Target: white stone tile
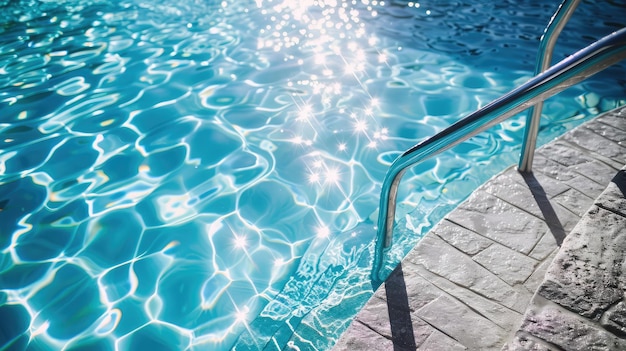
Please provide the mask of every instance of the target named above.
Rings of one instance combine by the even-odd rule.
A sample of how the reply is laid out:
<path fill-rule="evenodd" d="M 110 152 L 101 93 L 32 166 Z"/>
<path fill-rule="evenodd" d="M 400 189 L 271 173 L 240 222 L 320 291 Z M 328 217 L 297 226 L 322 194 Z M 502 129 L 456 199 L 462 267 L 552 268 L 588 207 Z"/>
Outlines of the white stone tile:
<path fill-rule="evenodd" d="M 427 236 L 420 243 L 404 260 L 419 266 L 422 266 L 429 271 L 442 277 L 456 284 L 519 312 L 523 312 L 526 304 L 520 293 L 498 277 L 474 261 L 468 256 L 448 244 L 440 238 L 432 236 Z M 406 278 L 408 283 L 410 278 Z"/>
<path fill-rule="evenodd" d="M 494 243 L 493 241 L 447 220 L 444 220 L 438 224 L 431 232 L 444 240 L 449 244 L 469 255 L 474 255 L 488 247 Z"/>
<path fill-rule="evenodd" d="M 597 198 L 604 190 L 607 184 L 601 184 L 591 180 L 583 176 L 578 176 L 567 182 L 568 185 L 589 197 L 593 199 Z"/>
<path fill-rule="evenodd" d="M 589 197 L 577 190 L 573 189 L 569 189 L 569 190 L 563 193 L 556 196 L 554 200 L 578 216 L 582 216 L 593 204 L 594 200 L 593 198 Z"/>
<path fill-rule="evenodd" d="M 457 300 L 442 296 L 415 312 L 416 315 L 469 349 L 474 350 L 499 350 L 505 341 L 506 332 L 490 321 L 479 315 Z"/>
<path fill-rule="evenodd" d="M 595 202 L 595 204 L 609 210 L 626 216 L 626 167 L 616 174 L 612 182 L 607 187 L 605 191 L 599 196 Z"/>
<path fill-rule="evenodd" d="M 474 260 L 504 281 L 513 286 L 517 284 L 523 284 L 534 271 L 539 262 L 525 255 L 504 246 L 498 244 L 494 244 L 473 257 Z"/>
<path fill-rule="evenodd" d="M 436 331 L 430 335 L 428 339 L 422 344 L 418 346 L 417 351 L 435 351 L 439 350 L 452 351 L 461 351 L 468 350 L 468 348 L 459 343 L 455 340 L 444 334 L 438 331 Z"/>
<path fill-rule="evenodd" d="M 531 251 L 548 227 L 544 221 L 507 203 L 500 199 L 483 192 L 476 192 L 447 217 L 451 221 L 476 232 L 506 246 L 526 254 Z"/>
<path fill-rule="evenodd" d="M 373 350 L 388 351 L 393 351 L 394 349 L 392 341 L 384 337 L 361 323 L 357 321 L 352 323 L 348 329 L 343 334 L 339 341 L 335 345 L 333 349 L 335 351 Z"/>
<path fill-rule="evenodd" d="M 529 256 L 536 260 L 541 261 L 543 260 L 559 248 L 559 243 L 557 243 L 557 239 L 549 229 L 533 249 Z"/>
<path fill-rule="evenodd" d="M 447 294 L 461 301 L 475 311 L 491 321 L 505 330 L 510 331 L 518 327 L 522 317 L 522 314 L 511 309 L 491 299 L 485 297 L 448 280 L 421 267 L 415 265 L 415 270 L 417 274 L 427 280 Z M 532 295 L 530 291 L 526 291 L 518 294 L 517 298 L 520 306 L 526 306 Z M 520 286 L 515 287 L 519 293 Z M 406 263 L 408 267 L 411 263 Z"/>
<path fill-rule="evenodd" d="M 524 283 L 524 286 L 531 292 L 535 292 L 544 280 L 547 270 L 556 256 L 557 251 L 555 248 L 550 255 L 542 262 L 538 265 L 533 273 Z"/>

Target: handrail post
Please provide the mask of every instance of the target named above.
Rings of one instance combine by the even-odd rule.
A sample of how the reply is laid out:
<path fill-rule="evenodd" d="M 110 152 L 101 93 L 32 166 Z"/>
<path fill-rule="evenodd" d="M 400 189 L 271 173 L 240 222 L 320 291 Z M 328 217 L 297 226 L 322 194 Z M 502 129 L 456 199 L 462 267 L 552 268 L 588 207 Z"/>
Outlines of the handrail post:
<path fill-rule="evenodd" d="M 550 21 L 544 32 L 540 40 L 539 48 L 534 75 L 538 75 L 549 68 L 552 60 L 552 56 L 555 44 L 559 35 L 581 0 L 564 0 Z M 532 166 L 540 122 L 543 105 L 543 101 L 541 101 L 529 109 L 527 114 L 525 131 L 521 151 L 519 166 L 519 171 L 524 172 L 532 172 Z"/>

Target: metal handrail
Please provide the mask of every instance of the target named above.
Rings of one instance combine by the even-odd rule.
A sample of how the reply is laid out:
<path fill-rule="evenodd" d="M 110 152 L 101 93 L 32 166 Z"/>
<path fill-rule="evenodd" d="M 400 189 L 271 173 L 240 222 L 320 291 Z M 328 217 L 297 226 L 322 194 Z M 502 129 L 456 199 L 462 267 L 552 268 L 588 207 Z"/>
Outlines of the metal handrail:
<path fill-rule="evenodd" d="M 382 185 L 378 221 L 378 228 L 372 273 L 372 282 L 376 286 L 383 282 L 380 276 L 385 248 L 391 245 L 398 188 L 401 178 L 408 167 L 448 149 L 536 104 L 606 68 L 626 58 L 626 27 L 603 38 L 563 60 L 544 72 L 471 114 L 430 138 L 412 147 L 396 159 L 389 168 Z"/>
<path fill-rule="evenodd" d="M 556 43 L 558 36 L 580 2 L 580 0 L 564 0 L 551 19 L 540 40 L 534 75 L 538 75 L 546 70 L 550 67 L 554 47 Z M 521 155 L 518 167 L 521 172 L 532 172 L 532 166 L 543 106 L 543 101 L 539 101 L 536 105 L 531 107 L 528 111 L 524 137 L 521 149 Z"/>

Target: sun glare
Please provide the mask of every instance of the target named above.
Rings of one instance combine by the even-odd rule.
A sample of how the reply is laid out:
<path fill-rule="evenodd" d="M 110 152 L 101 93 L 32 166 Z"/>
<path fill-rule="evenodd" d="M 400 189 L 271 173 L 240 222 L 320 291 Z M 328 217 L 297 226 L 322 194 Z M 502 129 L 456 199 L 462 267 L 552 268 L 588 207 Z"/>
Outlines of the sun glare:
<path fill-rule="evenodd" d="M 307 119 L 311 116 L 312 110 L 312 109 L 310 105 L 305 105 L 301 107 L 298 114 L 298 119 L 301 120 L 309 120 Z"/>
<path fill-rule="evenodd" d="M 324 178 L 325 183 L 330 184 L 338 184 L 341 178 L 339 170 L 335 168 L 330 168 L 325 171 Z"/>
<path fill-rule="evenodd" d="M 358 132 L 366 132 L 368 127 L 367 122 L 363 120 L 357 120 L 354 124 L 354 130 Z"/>
<path fill-rule="evenodd" d="M 235 238 L 233 240 L 234 246 L 240 249 L 245 249 L 247 245 L 247 242 L 245 237 L 243 236 L 235 236 Z"/>
<path fill-rule="evenodd" d="M 330 235 L 330 229 L 326 226 L 321 226 L 316 229 L 316 234 L 318 238 L 328 238 Z"/>

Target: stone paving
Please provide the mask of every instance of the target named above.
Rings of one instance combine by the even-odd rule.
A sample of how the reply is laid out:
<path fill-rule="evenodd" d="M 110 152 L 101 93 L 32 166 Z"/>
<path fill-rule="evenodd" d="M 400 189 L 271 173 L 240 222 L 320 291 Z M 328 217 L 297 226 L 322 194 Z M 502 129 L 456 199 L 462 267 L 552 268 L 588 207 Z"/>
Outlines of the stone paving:
<path fill-rule="evenodd" d="M 626 350 L 626 167 L 622 168 L 626 163 L 626 109 L 621 107 L 579 127 L 536 151 L 532 174 L 522 176 L 513 166 L 487 182 L 423 238 L 372 297 L 334 347 L 334 351 L 359 350 Z"/>

